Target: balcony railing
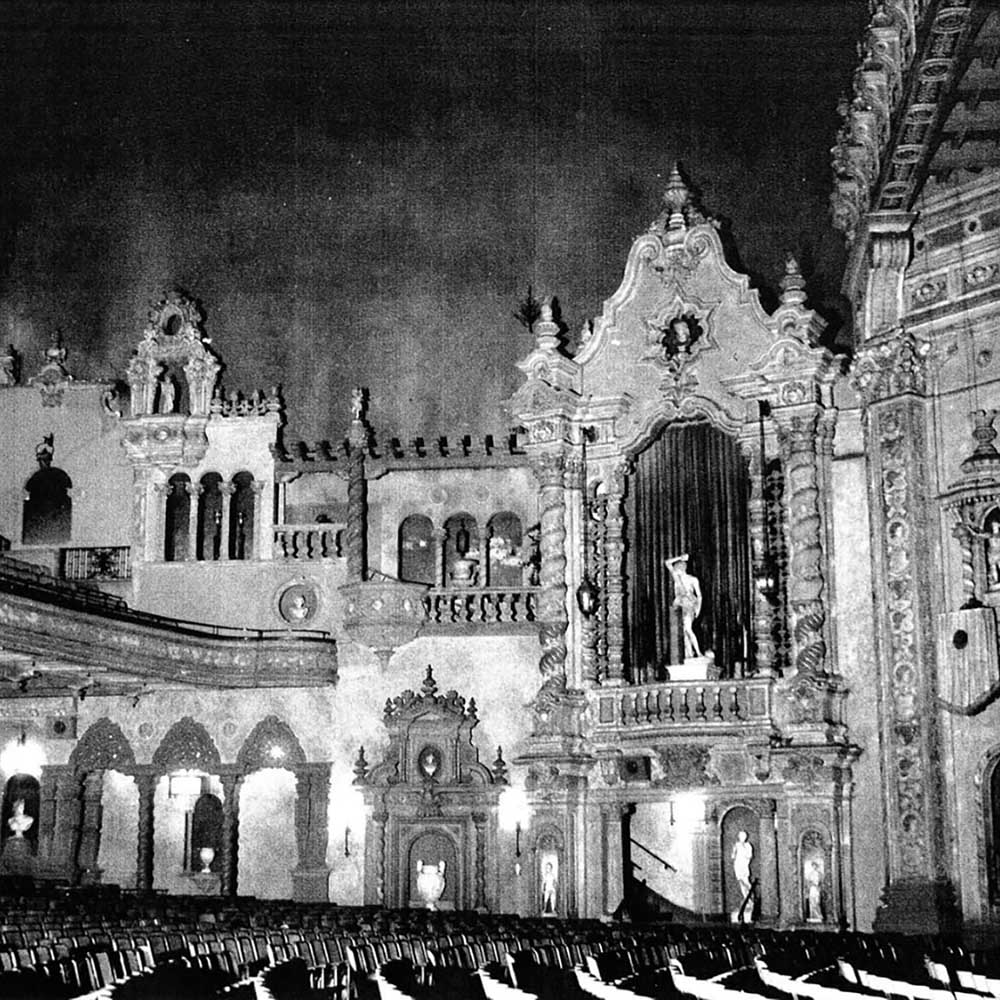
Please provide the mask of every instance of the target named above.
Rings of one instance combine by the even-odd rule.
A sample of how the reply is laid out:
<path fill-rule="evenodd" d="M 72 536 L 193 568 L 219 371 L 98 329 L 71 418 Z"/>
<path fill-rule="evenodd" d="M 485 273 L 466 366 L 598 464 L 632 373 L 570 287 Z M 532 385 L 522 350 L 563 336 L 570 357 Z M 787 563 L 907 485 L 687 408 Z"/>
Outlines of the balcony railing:
<path fill-rule="evenodd" d="M 539 588 L 516 588 L 488 587 L 461 589 L 431 589 L 424 600 L 428 624 L 511 624 L 530 623 L 535 621 Z"/>
<path fill-rule="evenodd" d="M 613 729 L 649 726 L 657 728 L 713 725 L 739 727 L 769 724 L 771 717 L 771 680 L 764 678 L 741 678 L 699 681 L 666 682 L 595 691 L 596 724 L 599 729 Z"/>
<path fill-rule="evenodd" d="M 131 578 L 131 563 L 130 548 L 126 546 L 111 547 L 63 548 L 60 555 L 60 574 L 63 579 L 73 581 L 106 581 L 127 580 Z"/>
<path fill-rule="evenodd" d="M 342 557 L 342 535 L 344 524 L 318 524 L 314 522 L 306 524 L 285 524 L 274 527 L 273 555 L 275 559 L 310 561 L 315 560 L 328 560 Z"/>

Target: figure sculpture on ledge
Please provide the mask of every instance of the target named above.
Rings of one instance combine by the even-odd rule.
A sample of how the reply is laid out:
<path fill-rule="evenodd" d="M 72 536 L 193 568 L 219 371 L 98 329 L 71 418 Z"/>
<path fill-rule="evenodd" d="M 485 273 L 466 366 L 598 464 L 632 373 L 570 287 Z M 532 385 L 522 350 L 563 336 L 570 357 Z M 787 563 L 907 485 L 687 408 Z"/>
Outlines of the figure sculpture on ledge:
<path fill-rule="evenodd" d="M 702 656 L 701 650 L 693 628 L 694 622 L 701 613 L 702 603 L 702 594 L 699 580 L 687 571 L 688 556 L 686 553 L 666 560 L 665 564 L 672 576 L 674 591 L 673 606 L 681 609 L 684 641 L 684 653 L 685 659 Z"/>
<path fill-rule="evenodd" d="M 34 822 L 34 818 L 25 814 L 25 803 L 23 798 L 19 798 L 13 803 L 12 814 L 7 822 L 13 838 L 23 838 L 26 831 L 30 829 Z"/>
<path fill-rule="evenodd" d="M 553 861 L 547 861 L 544 866 L 541 883 L 542 915 L 556 915 L 558 879 Z"/>
<path fill-rule="evenodd" d="M 745 830 L 740 830 L 737 834 L 731 853 L 733 869 L 740 895 L 740 905 L 733 915 L 734 922 L 738 922 L 742 917 L 743 922 L 751 923 L 753 907 L 752 902 L 748 898 L 752 890 L 751 871 L 751 865 L 754 849 Z"/>
<path fill-rule="evenodd" d="M 159 403 L 159 413 L 164 414 L 171 414 L 174 412 L 175 400 L 175 386 L 172 378 L 168 375 L 163 378 L 160 384 Z"/>

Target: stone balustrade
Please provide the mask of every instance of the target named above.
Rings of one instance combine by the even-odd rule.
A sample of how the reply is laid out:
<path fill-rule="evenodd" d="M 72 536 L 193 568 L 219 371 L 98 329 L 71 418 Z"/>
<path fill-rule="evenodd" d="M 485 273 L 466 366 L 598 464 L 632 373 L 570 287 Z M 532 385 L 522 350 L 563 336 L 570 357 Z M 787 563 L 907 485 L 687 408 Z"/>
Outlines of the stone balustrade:
<path fill-rule="evenodd" d="M 765 678 L 735 678 L 731 679 L 665 682 L 596 690 L 591 693 L 596 727 L 600 730 L 640 727 L 666 728 L 701 727 L 708 725 L 744 730 L 748 727 L 769 727 L 772 714 L 772 680 Z"/>
<path fill-rule="evenodd" d="M 304 561 L 336 559 L 343 557 L 342 540 L 343 524 L 314 522 L 305 524 L 286 524 L 274 526 L 273 555 L 275 559 L 299 560 Z"/>
<path fill-rule="evenodd" d="M 535 622 L 539 589 L 528 587 L 522 588 L 487 587 L 475 588 L 431 589 L 424 598 L 428 624 L 519 624 Z"/>

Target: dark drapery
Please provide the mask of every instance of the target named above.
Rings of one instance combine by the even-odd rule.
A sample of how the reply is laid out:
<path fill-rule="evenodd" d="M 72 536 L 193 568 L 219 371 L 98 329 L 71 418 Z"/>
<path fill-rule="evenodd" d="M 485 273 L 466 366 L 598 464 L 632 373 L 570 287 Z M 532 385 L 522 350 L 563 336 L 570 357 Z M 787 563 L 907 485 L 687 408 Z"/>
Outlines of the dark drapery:
<path fill-rule="evenodd" d="M 668 557 L 689 553 L 688 569 L 701 583 L 704 604 L 694 627 L 703 651 L 712 650 L 724 675 L 736 675 L 750 645 L 750 569 L 747 512 L 749 489 L 747 464 L 735 439 L 706 422 L 670 425 L 637 458 L 627 500 L 626 558 L 629 667 L 633 678 L 662 676 L 662 666 L 683 661 L 683 647 L 678 628 L 670 575 L 664 563 Z"/>

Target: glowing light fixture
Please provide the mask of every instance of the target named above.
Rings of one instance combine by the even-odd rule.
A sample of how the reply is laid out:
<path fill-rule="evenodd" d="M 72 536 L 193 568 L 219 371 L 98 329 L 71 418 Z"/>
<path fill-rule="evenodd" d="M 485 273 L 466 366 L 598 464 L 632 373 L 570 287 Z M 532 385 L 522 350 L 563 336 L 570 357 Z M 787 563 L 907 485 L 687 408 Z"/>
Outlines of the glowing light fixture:
<path fill-rule="evenodd" d="M 498 802 L 498 818 L 501 828 L 509 832 L 515 832 L 515 857 L 521 857 L 521 832 L 530 825 L 531 811 L 524 789 L 518 786 L 510 786 L 501 793 Z"/>
<path fill-rule="evenodd" d="M 0 770 L 8 777 L 17 774 L 25 774 L 40 779 L 42 774 L 42 769 L 46 761 L 44 749 L 41 745 L 32 740 L 28 740 L 23 729 L 18 738 L 9 742 L 0 754 Z"/>

